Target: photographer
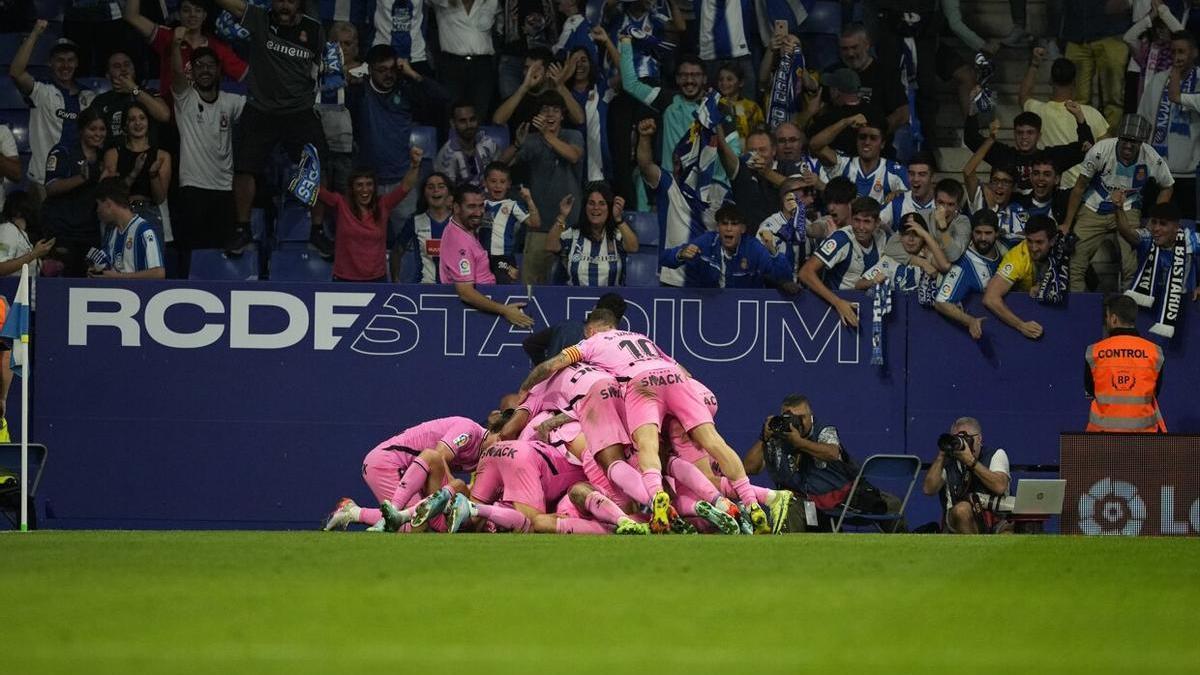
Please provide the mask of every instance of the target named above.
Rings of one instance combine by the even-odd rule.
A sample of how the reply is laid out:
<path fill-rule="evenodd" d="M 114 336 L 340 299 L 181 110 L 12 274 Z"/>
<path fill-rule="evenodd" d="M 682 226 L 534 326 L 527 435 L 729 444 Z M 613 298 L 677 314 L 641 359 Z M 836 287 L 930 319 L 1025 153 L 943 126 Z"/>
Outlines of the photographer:
<path fill-rule="evenodd" d="M 1005 450 L 988 448 L 984 445 L 981 427 L 976 418 L 962 417 L 955 421 L 948 434 L 942 434 L 938 439 L 939 451 L 931 463 L 923 483 L 923 491 L 927 496 L 942 492 L 945 510 L 946 531 L 965 534 L 996 533 L 1002 522 L 994 511 L 994 500 L 988 498 L 1006 496 L 1010 482 L 1009 461 Z"/>
<path fill-rule="evenodd" d="M 793 491 L 805 501 L 805 510 L 796 509 L 792 512 L 807 514 L 798 524 L 806 524 L 808 529 L 830 530 L 832 520 L 822 512 L 841 508 L 852 487 L 859 470 L 841 444 L 836 427 L 815 421 L 808 398 L 793 393 L 783 400 L 779 414 L 766 419 L 760 438 L 748 452 L 744 460 L 747 474 L 756 474 L 765 469 L 777 485 Z M 893 496 L 883 492 L 863 481 L 852 502 L 850 516 L 854 512 L 874 514 L 897 513 L 901 502 Z M 906 532 L 904 520 L 884 524 L 885 531 Z M 806 529 L 789 524 L 790 532 Z"/>

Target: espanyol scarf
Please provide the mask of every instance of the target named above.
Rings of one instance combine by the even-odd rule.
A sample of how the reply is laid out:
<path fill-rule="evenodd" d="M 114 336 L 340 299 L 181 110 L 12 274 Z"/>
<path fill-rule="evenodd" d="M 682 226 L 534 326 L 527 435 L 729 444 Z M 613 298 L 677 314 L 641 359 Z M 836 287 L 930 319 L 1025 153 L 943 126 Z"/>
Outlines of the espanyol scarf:
<path fill-rule="evenodd" d="M 977 114 L 991 113 L 995 110 L 996 102 L 996 93 L 989 85 L 995 71 L 994 64 L 982 53 L 976 53 L 974 61 L 974 65 L 980 90 L 973 100 Z M 991 116 L 986 115 L 989 125 Z"/>
<path fill-rule="evenodd" d="M 709 90 L 693 114 L 694 120 L 688 132 L 683 135 L 673 152 L 675 181 L 691 207 L 694 223 L 702 223 L 702 216 L 714 197 L 723 196 L 722 186 L 712 178 L 717 157 L 717 126 L 727 121 L 718 104 L 720 96 L 715 90 Z"/>
<path fill-rule="evenodd" d="M 1173 257 L 1169 278 L 1164 288 L 1165 296 L 1161 304 L 1158 320 L 1150 330 L 1151 333 L 1170 339 L 1174 336 L 1181 312 L 1183 296 L 1186 288 L 1187 240 L 1187 231 L 1181 227 L 1178 231 L 1172 253 Z M 1163 249 L 1154 246 L 1143 262 L 1138 272 L 1133 287 L 1124 293 L 1142 307 L 1152 307 L 1156 299 L 1155 292 L 1159 266 L 1159 256 L 1164 254 Z"/>
<path fill-rule="evenodd" d="M 773 80 L 768 107 L 768 112 L 766 120 L 768 128 L 773 130 L 784 122 L 788 121 L 790 115 L 798 109 L 797 100 L 800 89 L 797 82 L 799 75 L 806 67 L 803 51 L 798 47 L 793 50 L 782 55 Z"/>
<path fill-rule="evenodd" d="M 215 21 L 215 31 L 217 35 L 228 42 L 241 41 L 249 39 L 249 33 L 232 14 L 227 11 L 222 10 Z M 270 11 L 271 0 L 247 0 L 248 4 Z"/>
<path fill-rule="evenodd" d="M 301 160 L 298 166 L 296 175 L 289 184 L 288 189 L 291 194 L 301 202 L 311 207 L 315 205 L 320 187 L 321 170 L 319 157 L 316 148 L 311 144 L 306 144 L 302 152 Z"/>
<path fill-rule="evenodd" d="M 872 348 L 871 365 L 885 365 L 885 360 L 883 347 L 884 341 L 884 329 L 883 318 L 892 312 L 893 302 L 893 281 L 890 277 L 885 283 L 874 286 L 868 291 L 868 295 L 873 295 L 872 336 Z"/>
<path fill-rule="evenodd" d="M 1154 121 L 1154 132 L 1151 142 L 1152 146 L 1161 157 L 1167 157 L 1167 144 L 1168 134 L 1176 134 L 1187 138 L 1191 135 L 1190 122 L 1190 113 L 1169 101 L 1169 79 L 1164 84 Z M 1197 68 L 1193 67 L 1181 84 L 1180 91 L 1187 94 L 1195 93 Z M 1177 109 L 1176 114 L 1172 117 L 1172 109 Z"/>
<path fill-rule="evenodd" d="M 343 54 L 339 43 L 331 41 L 326 43 L 323 55 L 323 65 L 321 77 L 321 90 L 328 92 L 344 88 L 347 83 L 345 71 Z"/>
<path fill-rule="evenodd" d="M 1064 235 L 1059 231 L 1051 245 L 1048 268 L 1039 281 L 1035 298 L 1039 303 L 1051 305 L 1060 305 L 1065 303 L 1069 286 L 1069 260 L 1074 248 L 1077 237 L 1074 232 Z"/>

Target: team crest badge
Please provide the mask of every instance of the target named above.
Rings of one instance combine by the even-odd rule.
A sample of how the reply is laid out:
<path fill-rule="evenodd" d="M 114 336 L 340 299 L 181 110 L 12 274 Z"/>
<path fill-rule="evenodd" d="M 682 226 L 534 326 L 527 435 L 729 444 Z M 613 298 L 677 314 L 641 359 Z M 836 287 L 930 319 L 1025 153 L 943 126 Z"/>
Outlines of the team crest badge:
<path fill-rule="evenodd" d="M 749 266 L 746 258 L 742 258 L 740 264 L 740 268 L 743 270 L 747 270 Z"/>
<path fill-rule="evenodd" d="M 1134 180 L 1137 182 L 1144 182 L 1147 178 L 1147 168 L 1143 165 L 1139 165 L 1136 170 Z"/>

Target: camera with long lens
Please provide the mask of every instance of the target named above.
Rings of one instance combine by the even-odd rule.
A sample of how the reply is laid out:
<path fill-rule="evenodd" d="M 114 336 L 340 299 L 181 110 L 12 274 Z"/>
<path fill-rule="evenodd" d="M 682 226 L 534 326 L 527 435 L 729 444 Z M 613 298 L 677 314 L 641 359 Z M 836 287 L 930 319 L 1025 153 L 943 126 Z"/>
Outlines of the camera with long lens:
<path fill-rule="evenodd" d="M 791 413 L 783 413 L 769 418 L 767 422 L 767 429 L 773 434 L 786 434 L 793 428 L 800 429 L 800 418 Z"/>
<path fill-rule="evenodd" d="M 972 445 L 969 434 L 963 432 L 956 434 L 942 434 L 938 437 L 937 444 L 940 451 L 946 455 L 951 456 L 962 450 L 971 450 Z"/>

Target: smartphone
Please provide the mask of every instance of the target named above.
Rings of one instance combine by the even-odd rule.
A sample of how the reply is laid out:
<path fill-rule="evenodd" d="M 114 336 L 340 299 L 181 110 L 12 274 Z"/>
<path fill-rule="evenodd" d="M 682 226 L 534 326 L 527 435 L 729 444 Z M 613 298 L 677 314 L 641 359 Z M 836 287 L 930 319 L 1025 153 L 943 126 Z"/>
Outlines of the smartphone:
<path fill-rule="evenodd" d="M 786 36 L 789 32 L 789 25 L 787 20 L 775 20 L 773 26 L 774 34 L 778 36 Z"/>

